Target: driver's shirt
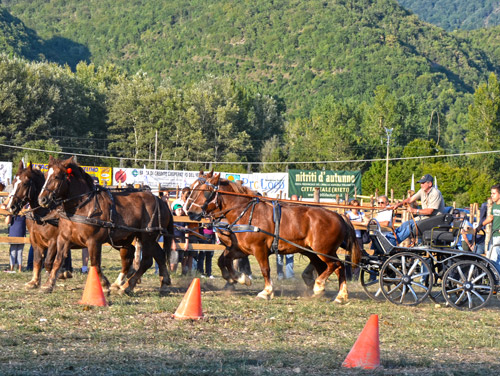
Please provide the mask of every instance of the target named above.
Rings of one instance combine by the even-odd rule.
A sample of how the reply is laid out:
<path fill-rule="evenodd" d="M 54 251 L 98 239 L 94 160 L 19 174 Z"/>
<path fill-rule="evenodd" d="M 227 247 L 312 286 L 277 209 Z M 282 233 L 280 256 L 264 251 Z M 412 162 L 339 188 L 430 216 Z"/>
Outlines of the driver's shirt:
<path fill-rule="evenodd" d="M 411 198 L 416 200 L 420 200 L 422 205 L 422 209 L 432 208 L 434 211 L 431 215 L 427 216 L 421 215 L 419 219 L 422 220 L 438 214 L 444 214 L 445 210 L 445 205 L 444 200 L 440 191 L 433 186 L 427 194 L 422 188 Z"/>

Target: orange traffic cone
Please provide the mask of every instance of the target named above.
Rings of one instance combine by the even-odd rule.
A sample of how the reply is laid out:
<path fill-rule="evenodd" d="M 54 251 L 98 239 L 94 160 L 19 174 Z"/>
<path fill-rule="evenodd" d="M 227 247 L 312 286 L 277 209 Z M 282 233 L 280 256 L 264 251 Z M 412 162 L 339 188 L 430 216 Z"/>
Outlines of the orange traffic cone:
<path fill-rule="evenodd" d="M 201 295 L 200 282 L 199 278 L 195 278 L 192 282 L 185 295 L 178 308 L 172 317 L 176 319 L 199 319 L 203 318 L 203 315 L 201 301 Z"/>
<path fill-rule="evenodd" d="M 365 369 L 374 369 L 380 366 L 379 334 L 378 315 L 371 315 L 369 319 L 352 348 L 351 350 L 342 364 L 343 367 L 352 368 L 358 367 Z"/>
<path fill-rule="evenodd" d="M 78 303 L 80 304 L 98 306 L 106 306 L 107 304 L 102 288 L 98 275 L 97 270 L 95 266 L 91 266 L 89 272 L 83 294 L 82 299 Z"/>

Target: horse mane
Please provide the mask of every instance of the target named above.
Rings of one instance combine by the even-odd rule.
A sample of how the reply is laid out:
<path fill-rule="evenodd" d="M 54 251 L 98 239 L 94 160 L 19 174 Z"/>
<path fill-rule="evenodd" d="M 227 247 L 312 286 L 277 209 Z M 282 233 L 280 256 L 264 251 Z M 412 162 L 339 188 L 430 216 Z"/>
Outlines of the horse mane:
<path fill-rule="evenodd" d="M 219 182 L 220 185 L 227 185 L 236 193 L 246 194 L 251 195 L 258 195 L 257 191 L 252 190 L 249 188 L 237 183 L 221 178 Z"/>
<path fill-rule="evenodd" d="M 42 187 L 45 181 L 45 177 L 43 172 L 40 170 L 36 168 L 33 168 L 29 171 L 31 171 L 30 177 L 33 182 L 34 182 L 37 189 L 37 190 L 41 190 Z"/>

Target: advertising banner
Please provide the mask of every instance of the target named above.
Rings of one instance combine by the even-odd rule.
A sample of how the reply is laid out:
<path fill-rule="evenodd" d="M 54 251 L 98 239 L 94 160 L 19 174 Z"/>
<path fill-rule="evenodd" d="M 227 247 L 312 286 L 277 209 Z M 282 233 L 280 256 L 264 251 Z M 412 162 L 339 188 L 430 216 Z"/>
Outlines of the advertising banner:
<path fill-rule="evenodd" d="M 0 162 L 0 182 L 4 184 L 6 186 L 12 183 L 12 162 Z"/>
<path fill-rule="evenodd" d="M 81 166 L 84 171 L 90 175 L 99 179 L 99 184 L 104 186 L 112 184 L 112 178 L 111 174 L 112 168 L 110 167 L 83 166 Z M 33 167 L 40 169 L 43 173 L 47 172 L 48 164 L 33 163 Z"/>
<path fill-rule="evenodd" d="M 182 188 L 191 185 L 198 177 L 199 171 L 164 170 L 145 169 L 135 168 L 118 168 L 116 166 L 113 170 L 113 185 L 118 185 L 118 183 L 127 184 L 144 184 L 156 189 L 160 183 L 162 188 Z"/>
<path fill-rule="evenodd" d="M 267 196 L 272 197 L 277 197 L 281 191 L 282 198 L 288 197 L 288 173 L 263 173 L 245 174 L 223 173 L 220 176 L 231 181 L 236 181 L 241 180 L 243 186 L 247 187 L 262 194 L 266 193 Z"/>
<path fill-rule="evenodd" d="M 320 188 L 320 197 L 326 199 L 334 199 L 338 194 L 342 199 L 347 192 L 350 196 L 354 196 L 356 186 L 356 193 L 361 194 L 361 171 L 344 171 L 322 170 L 289 170 L 289 195 L 295 194 L 300 197 L 301 196 L 305 199 L 313 199 L 315 186 Z"/>

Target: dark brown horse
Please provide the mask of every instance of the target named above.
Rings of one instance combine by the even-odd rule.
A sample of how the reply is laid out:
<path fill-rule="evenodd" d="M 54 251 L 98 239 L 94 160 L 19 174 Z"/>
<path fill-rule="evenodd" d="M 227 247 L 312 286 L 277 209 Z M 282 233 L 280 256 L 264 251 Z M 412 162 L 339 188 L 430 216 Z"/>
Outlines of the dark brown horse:
<path fill-rule="evenodd" d="M 335 272 L 339 280 L 339 293 L 334 301 L 345 302 L 348 297 L 344 265 L 337 257 L 337 249 L 341 246 L 351 254 L 353 263 L 357 264 L 362 257 L 352 224 L 337 213 L 318 207 L 287 203 L 280 204 L 279 208 L 269 201 L 254 196 L 250 190 L 211 173 L 206 175 L 200 173 L 200 177 L 191 185 L 191 194 L 185 205 L 188 214 L 192 220 L 199 220 L 204 216 L 211 216 L 217 218 L 224 216 L 228 223 L 236 225 L 252 225 L 260 231 L 235 232 L 238 249 L 245 253 L 254 255 L 260 266 L 265 282 L 265 289 L 258 294 L 259 298 L 269 299 L 273 297 L 273 288 L 270 272 L 268 256 L 275 241 L 278 251 L 283 254 L 298 253 L 308 256 L 313 264 L 320 261 L 327 266 L 314 265 L 318 271 L 324 269 L 315 281 L 313 290 L 315 295 L 323 294 L 328 277 Z M 279 240 L 273 235 L 279 222 Z M 315 257 L 311 257 L 309 250 L 313 251 Z"/>
<path fill-rule="evenodd" d="M 17 173 L 14 179 L 13 189 L 9 196 L 7 208 L 13 214 L 17 215 L 28 202 L 30 209 L 26 214 L 28 230 L 30 234 L 30 242 L 33 247 L 33 275 L 31 281 L 26 284 L 26 288 L 39 288 L 41 281 L 42 260 L 45 258 L 45 269 L 51 272 L 57 251 L 57 238 L 59 231 L 58 223 L 59 219 L 58 213 L 42 207 L 38 205 L 38 196 L 45 182 L 45 178 L 43 174 L 40 170 L 33 168 L 31 162 L 26 169 L 21 161 Z M 121 275 L 127 275 L 130 271 L 130 261 L 124 258 L 122 261 L 122 271 Z M 131 254 L 133 255 L 135 250 L 132 244 L 119 252 L 125 257 Z M 50 283 L 43 286 L 43 290 L 47 292 L 52 291 L 53 287 Z M 119 277 L 116 282 L 111 286 L 118 289 L 123 282 Z M 70 248 L 82 248 L 75 244 L 72 244 Z"/>
<path fill-rule="evenodd" d="M 92 178 L 78 165 L 73 161 L 73 157 L 63 161 L 50 157 L 46 181 L 38 198 L 41 206 L 59 205 L 59 232 L 57 240 L 57 255 L 49 280 L 54 284 L 57 269 L 72 243 L 88 248 L 90 264 L 96 267 L 104 288 L 109 288 L 109 283 L 101 272 L 101 256 L 102 244 L 107 243 L 126 250 L 135 238 L 139 239 L 142 246 L 142 257 L 139 268 L 121 287 L 121 291 L 131 292 L 142 275 L 153 263 L 153 258 L 158 262 L 161 287 L 159 293 L 166 293 L 170 278 L 166 265 L 170 248 L 165 246 L 169 242 L 164 242 L 164 249 L 158 245 L 157 240 L 162 233 L 165 237 L 173 235 L 173 218 L 169 208 L 163 201 L 148 191 L 128 190 L 114 191 L 94 185 Z M 121 259 L 133 260 L 133 253 Z"/>

